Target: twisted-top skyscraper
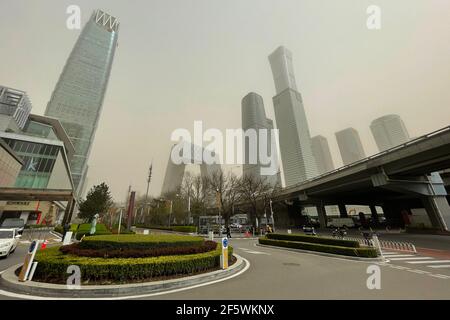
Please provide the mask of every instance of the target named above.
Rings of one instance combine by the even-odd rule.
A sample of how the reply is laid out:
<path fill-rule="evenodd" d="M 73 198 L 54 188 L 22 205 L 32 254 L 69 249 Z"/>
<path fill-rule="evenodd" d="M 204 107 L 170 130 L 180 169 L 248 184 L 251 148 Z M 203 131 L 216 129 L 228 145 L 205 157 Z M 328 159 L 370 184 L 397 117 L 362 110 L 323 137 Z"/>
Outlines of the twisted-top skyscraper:
<path fill-rule="evenodd" d="M 273 98 L 274 108 L 277 126 L 279 130 L 279 141 L 282 164 L 284 173 L 285 183 L 287 187 L 304 181 L 312 178 L 318 175 L 317 169 L 311 146 L 311 138 L 306 116 L 301 95 L 297 90 L 292 61 L 292 55 L 289 50 L 282 46 L 274 51 L 269 57 L 269 61 L 271 66 L 276 89 L 276 94 Z"/>
<path fill-rule="evenodd" d="M 70 164 L 75 187 L 78 193 L 82 191 L 87 172 L 87 164 L 99 119 L 117 44 L 119 24 L 116 18 L 100 10 L 96 10 L 83 29 L 67 61 L 45 111 L 45 115 L 59 119 L 75 148 L 75 154 Z"/>

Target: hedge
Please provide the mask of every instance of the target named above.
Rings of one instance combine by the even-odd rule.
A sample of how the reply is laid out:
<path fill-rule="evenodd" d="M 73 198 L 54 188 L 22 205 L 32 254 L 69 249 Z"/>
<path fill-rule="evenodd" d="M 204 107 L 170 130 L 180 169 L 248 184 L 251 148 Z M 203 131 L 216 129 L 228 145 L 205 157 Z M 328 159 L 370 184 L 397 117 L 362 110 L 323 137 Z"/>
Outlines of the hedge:
<path fill-rule="evenodd" d="M 34 280 L 57 283 L 65 283 L 68 276 L 67 269 L 70 265 L 80 266 L 82 283 L 91 282 L 103 282 L 101 283 L 140 281 L 160 277 L 179 275 L 183 275 L 207 271 L 219 267 L 220 263 L 221 247 L 218 244 L 216 250 L 205 253 L 179 256 L 170 256 L 143 258 L 110 258 L 112 259 L 80 257 L 63 254 L 58 247 L 53 247 L 38 251 L 34 260 L 38 263 L 34 276 Z M 229 246 L 229 258 L 231 263 L 233 251 Z"/>
<path fill-rule="evenodd" d="M 204 240 L 202 237 L 179 235 L 156 234 L 148 235 L 134 234 L 136 235 L 105 235 L 93 236 L 84 238 L 80 245 L 81 248 L 90 249 L 144 249 L 168 247 L 199 246 L 203 244 Z"/>
<path fill-rule="evenodd" d="M 267 239 L 292 241 L 296 242 L 313 243 L 343 247 L 358 248 L 360 247 L 359 242 L 350 240 L 345 240 L 329 238 L 299 234 L 272 234 L 267 234 Z"/>
<path fill-rule="evenodd" d="M 183 255 L 203 253 L 215 250 L 217 246 L 217 243 L 213 241 L 205 241 L 203 244 L 199 245 L 175 247 L 163 247 L 159 248 L 137 249 L 87 249 L 80 247 L 78 243 L 73 244 L 60 247 L 60 251 L 66 254 L 69 254 L 77 256 L 89 257 L 112 258 L 138 258 L 151 257 L 175 255 Z"/>
<path fill-rule="evenodd" d="M 329 245 L 314 243 L 310 243 L 294 241 L 276 240 L 264 238 L 260 238 L 259 241 L 260 244 L 277 246 L 282 247 L 298 249 L 320 252 L 342 255 L 369 258 L 376 258 L 378 255 L 374 248 L 357 248 L 337 246 Z"/>

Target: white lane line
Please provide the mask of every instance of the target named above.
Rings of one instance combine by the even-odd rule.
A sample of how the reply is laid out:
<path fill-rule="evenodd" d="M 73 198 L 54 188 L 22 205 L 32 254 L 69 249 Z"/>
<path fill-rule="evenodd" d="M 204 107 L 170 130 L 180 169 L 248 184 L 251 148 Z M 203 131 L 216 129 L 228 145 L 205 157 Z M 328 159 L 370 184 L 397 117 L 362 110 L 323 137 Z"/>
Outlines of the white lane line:
<path fill-rule="evenodd" d="M 450 268 L 450 265 L 436 265 L 432 266 L 428 266 L 426 267 L 435 268 Z"/>
<path fill-rule="evenodd" d="M 147 294 L 137 295 L 133 296 L 119 297 L 97 298 L 71 298 L 51 297 L 33 296 L 31 295 L 19 294 L 6 291 L 0 289 L 0 295 L 24 299 L 35 300 L 123 300 L 143 298 L 174 293 L 188 290 L 209 285 L 225 281 L 236 277 L 247 271 L 250 267 L 250 262 L 242 256 L 241 258 L 245 261 L 246 265 L 242 270 L 237 273 L 224 278 L 188 287 L 170 290 L 169 291 Z"/>
<path fill-rule="evenodd" d="M 246 252 L 246 253 L 255 254 L 270 255 L 269 253 L 262 252 L 256 251 L 246 248 L 238 248 L 240 249 Z"/>
<path fill-rule="evenodd" d="M 411 272 L 419 274 L 430 274 L 430 272 L 421 270 L 414 269 L 410 269 L 406 271 Z"/>
<path fill-rule="evenodd" d="M 435 274 L 429 274 L 430 276 L 441 279 L 445 279 L 450 278 L 450 277 L 446 276 L 447 275 Z"/>
<path fill-rule="evenodd" d="M 394 261 L 400 261 L 417 260 L 427 260 L 432 261 L 433 258 L 429 257 L 409 257 L 405 258 L 389 258 L 389 260 Z"/>
<path fill-rule="evenodd" d="M 391 265 L 389 266 L 392 268 L 402 270 L 408 270 L 411 268 L 401 266 Z"/>
<path fill-rule="evenodd" d="M 415 257 L 415 255 L 409 255 L 399 254 L 387 255 L 383 254 L 385 257 L 390 259 L 393 258 L 409 257 Z"/>
<path fill-rule="evenodd" d="M 431 261 L 414 261 L 408 262 L 406 263 L 415 264 L 425 264 L 430 263 L 434 264 L 441 263 L 450 263 L 450 260 L 433 260 Z"/>

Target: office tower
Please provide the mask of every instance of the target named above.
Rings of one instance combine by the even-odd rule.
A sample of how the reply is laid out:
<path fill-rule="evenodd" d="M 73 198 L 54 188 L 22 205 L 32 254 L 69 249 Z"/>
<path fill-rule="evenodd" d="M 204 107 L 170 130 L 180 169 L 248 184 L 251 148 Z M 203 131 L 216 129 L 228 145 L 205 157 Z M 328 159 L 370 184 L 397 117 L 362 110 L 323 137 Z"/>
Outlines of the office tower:
<path fill-rule="evenodd" d="M 311 138 L 301 95 L 297 90 L 292 61 L 292 55 L 290 51 L 281 46 L 274 51 L 269 57 L 271 67 L 275 84 L 276 94 L 273 98 L 274 108 L 276 121 L 279 132 L 279 141 L 282 163 L 286 186 L 290 186 L 304 181 L 317 176 L 318 173 L 311 146 Z"/>
<path fill-rule="evenodd" d="M 98 123 L 109 78 L 117 43 L 119 24 L 117 19 L 100 10 L 96 10 L 83 29 L 69 57 L 57 83 L 47 107 L 45 115 L 59 119 L 71 140 L 76 150 L 75 155 L 70 165 L 72 170 L 74 184 L 77 192 L 83 189 L 83 185 L 87 172 L 87 163 Z"/>
<path fill-rule="evenodd" d="M 335 133 L 337 141 L 341 155 L 344 165 L 347 165 L 362 159 L 366 157 L 360 138 L 359 133 L 353 128 L 348 128 Z"/>
<path fill-rule="evenodd" d="M 334 170 L 334 166 L 332 158 L 327 139 L 320 135 L 319 135 L 312 138 L 312 149 L 313 153 L 317 166 L 319 174 L 323 174 L 330 171 Z"/>
<path fill-rule="evenodd" d="M 410 140 L 408 132 L 402 120 L 399 115 L 391 114 L 376 119 L 371 122 L 370 128 L 374 137 L 376 143 L 380 152 L 391 148 L 399 145 L 405 143 Z"/>
<path fill-rule="evenodd" d="M 273 186 L 280 183 L 279 167 L 276 169 L 276 173 L 272 175 L 264 175 L 261 169 L 269 166 L 261 163 L 259 156 L 259 143 L 263 143 L 263 141 L 259 141 L 259 129 L 267 129 L 266 150 L 261 151 L 278 164 L 278 157 L 275 145 L 275 153 L 271 155 L 271 145 L 272 141 L 271 132 L 274 128 L 273 121 L 265 116 L 266 115 L 262 96 L 252 92 L 243 97 L 241 105 L 242 127 L 244 133 L 250 129 L 254 129 L 256 132 L 258 137 L 256 143 L 255 148 L 250 148 L 250 144 L 252 141 L 244 136 L 243 142 L 244 150 L 244 154 L 243 175 L 252 175 L 257 178 L 265 178 Z M 256 163 L 251 163 L 250 151 L 256 151 L 257 153 L 256 158 L 255 156 Z"/>
<path fill-rule="evenodd" d="M 2 86 L 0 86 L 0 131 L 5 131 L 20 132 L 24 127 L 26 123 L 32 107 L 31 103 L 26 93 L 23 91 L 18 90 Z"/>

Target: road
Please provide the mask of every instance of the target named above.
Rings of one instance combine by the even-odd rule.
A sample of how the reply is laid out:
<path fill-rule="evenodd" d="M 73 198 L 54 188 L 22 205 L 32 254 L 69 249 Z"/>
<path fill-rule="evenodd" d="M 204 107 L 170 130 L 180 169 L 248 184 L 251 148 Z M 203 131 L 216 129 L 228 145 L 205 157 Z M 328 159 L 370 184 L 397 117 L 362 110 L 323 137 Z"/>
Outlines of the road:
<path fill-rule="evenodd" d="M 139 299 L 167 299 L 182 300 L 199 299 L 203 300 L 216 299 L 224 300 L 243 299 L 450 299 L 450 268 L 431 269 L 427 263 L 419 264 L 410 264 L 404 260 L 390 260 L 386 263 L 376 263 L 381 272 L 381 289 L 368 289 L 367 280 L 370 275 L 367 272 L 368 267 L 376 264 L 372 262 L 357 261 L 306 253 L 293 252 L 279 249 L 255 246 L 257 241 L 248 239 L 230 239 L 236 253 L 249 261 L 250 267 L 246 272 L 232 279 L 201 287 L 164 295 L 141 298 Z M 0 261 L 0 270 L 19 262 L 23 259 L 26 248 L 23 244 L 9 259 Z M 389 252 L 391 257 L 399 253 Z"/>

